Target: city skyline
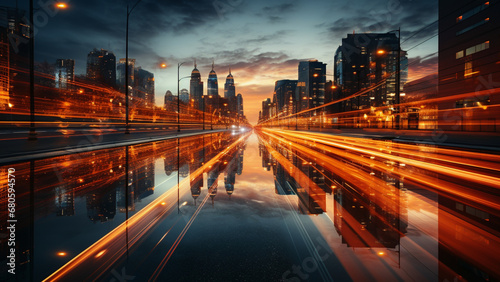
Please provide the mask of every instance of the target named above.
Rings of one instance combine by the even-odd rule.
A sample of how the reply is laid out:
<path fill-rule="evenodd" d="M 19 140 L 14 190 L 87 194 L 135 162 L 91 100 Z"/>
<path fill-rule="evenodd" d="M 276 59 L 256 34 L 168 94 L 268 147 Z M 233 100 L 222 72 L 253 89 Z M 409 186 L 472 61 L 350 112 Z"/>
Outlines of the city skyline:
<path fill-rule="evenodd" d="M 335 49 L 341 44 L 341 39 L 350 33 L 373 32 L 385 32 L 401 27 L 402 33 L 403 51 L 414 47 L 409 54 L 409 61 L 414 62 L 409 70 L 409 81 L 436 71 L 437 37 L 421 43 L 435 33 L 437 23 L 419 32 L 415 32 L 437 20 L 437 3 L 430 1 L 416 3 L 409 1 L 367 2 L 362 5 L 370 8 L 371 12 L 367 13 L 350 4 L 342 4 L 317 1 L 313 3 L 302 1 L 282 1 L 269 5 L 260 1 L 218 1 L 206 3 L 199 1 L 178 3 L 174 1 L 160 4 L 144 0 L 136 8 L 130 18 L 130 35 L 129 58 L 135 58 L 140 66 L 155 74 L 155 103 L 160 107 L 165 91 L 176 89 L 176 63 L 187 62 L 180 69 L 181 74 L 189 76 L 195 58 L 203 81 L 208 77 L 212 62 L 216 62 L 216 71 L 223 73 L 230 68 L 237 81 L 235 85 L 245 98 L 247 117 L 251 123 L 256 123 L 261 101 L 272 94 L 275 81 L 283 79 L 297 79 L 296 69 L 299 61 L 313 59 L 326 63 L 327 75 L 332 74 Z M 90 50 L 102 48 L 114 53 L 117 58 L 124 58 L 125 18 L 126 1 L 108 1 L 104 3 L 96 1 L 71 1 L 68 8 L 47 19 L 46 24 L 38 28 L 35 60 L 52 62 L 58 59 L 75 59 L 75 74 L 85 74 L 86 56 Z M 180 82 L 180 88 L 189 88 L 189 82 L 185 80 Z M 18 0 L 19 8 L 27 10 L 27 3 Z M 167 69 L 161 69 L 160 63 L 167 63 Z M 352 25 L 355 18 L 362 19 L 355 21 L 358 25 Z"/>

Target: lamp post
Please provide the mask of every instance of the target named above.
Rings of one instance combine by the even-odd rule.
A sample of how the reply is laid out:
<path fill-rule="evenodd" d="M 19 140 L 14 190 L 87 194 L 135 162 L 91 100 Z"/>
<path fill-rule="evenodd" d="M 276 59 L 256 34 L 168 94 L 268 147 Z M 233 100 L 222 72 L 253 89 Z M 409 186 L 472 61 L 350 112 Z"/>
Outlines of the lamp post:
<path fill-rule="evenodd" d="M 34 1 L 30 0 L 29 8 L 30 18 L 31 23 L 30 24 L 29 37 L 30 35 L 30 54 L 29 58 L 30 72 L 29 74 L 30 78 L 30 128 L 28 138 L 28 140 L 33 141 L 37 140 L 37 135 L 35 125 L 35 97 L 34 64 L 35 35 L 34 32 Z M 60 2 L 55 4 L 55 7 L 59 9 L 66 9 L 68 4 Z"/>
<path fill-rule="evenodd" d="M 179 86 L 181 78 L 179 78 L 180 66 L 186 62 L 181 62 L 183 63 L 178 63 L 178 73 L 177 90 L 177 119 L 178 127 L 177 132 L 180 132 L 180 95 Z"/>
<path fill-rule="evenodd" d="M 396 117 L 396 129 L 399 130 L 400 128 L 400 77 L 400 65 L 401 47 L 401 43 L 400 28 L 398 28 L 398 52 L 397 56 L 396 75 L 397 75 L 396 82 L 396 102 L 397 106 Z"/>
<path fill-rule="evenodd" d="M 210 130 L 213 130 L 213 120 L 212 105 L 212 100 L 211 102 L 212 95 L 208 95 L 208 97 L 210 100 L 209 99 L 209 104 L 211 116 L 211 125 Z"/>
<path fill-rule="evenodd" d="M 203 107 L 203 131 L 205 130 L 205 106 L 206 100 L 205 102 L 205 97 L 206 96 L 202 95 Z"/>
<path fill-rule="evenodd" d="M 125 100 L 126 108 L 126 121 L 125 134 L 130 134 L 129 113 L 129 99 L 128 95 L 129 89 L 128 91 L 129 83 L 129 70 L 128 49 L 128 45 L 129 23 L 129 17 L 131 13 L 141 0 L 138 0 L 132 7 L 129 11 L 129 5 L 127 5 L 126 24 L 126 40 L 125 73 Z"/>
<path fill-rule="evenodd" d="M 186 76 L 179 79 L 178 80 L 178 94 L 177 99 L 178 97 L 177 106 L 177 116 L 178 128 L 178 132 L 180 132 L 180 99 L 179 84 L 182 79 L 190 78 L 192 76 Z M 178 74 L 179 76 L 179 73 Z"/>

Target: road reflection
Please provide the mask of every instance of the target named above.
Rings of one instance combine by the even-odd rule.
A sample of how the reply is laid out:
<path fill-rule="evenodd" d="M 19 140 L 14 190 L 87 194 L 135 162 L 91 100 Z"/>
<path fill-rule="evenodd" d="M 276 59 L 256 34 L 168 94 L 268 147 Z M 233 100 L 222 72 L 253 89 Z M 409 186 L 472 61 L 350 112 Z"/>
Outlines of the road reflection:
<path fill-rule="evenodd" d="M 494 280 L 500 277 L 495 258 L 500 248 L 499 201 L 498 187 L 500 180 L 498 172 L 499 155 L 404 144 L 339 136 L 263 130 L 260 134 L 264 168 L 272 169 L 276 179 L 277 194 L 296 194 L 300 200 L 297 208 L 301 213 L 314 214 L 327 213 L 334 225 L 336 233 L 341 237 L 341 243 L 351 248 L 369 250 L 381 257 L 389 257 L 388 253 L 396 253 L 397 257 L 388 259 L 387 264 L 396 261 L 398 269 L 405 263 L 405 271 L 413 274 L 411 278 L 450 280 L 460 279 L 475 280 Z M 375 267 L 365 263 L 353 265 L 338 251 L 339 257 L 351 278 L 362 280 L 386 276 L 383 265 Z M 427 249 L 428 243 L 422 243 L 422 234 L 428 236 L 435 248 Z M 395 272 L 394 278 L 406 278 Z M 339 249 L 333 242 L 332 250 Z M 418 270 L 422 265 L 426 271 Z M 407 253 L 410 249 L 418 251 Z"/>
<path fill-rule="evenodd" d="M 15 167 L 18 231 L 16 239 L 19 276 L 21 280 L 28 279 L 52 281 L 98 280 L 105 281 L 133 278 L 142 281 L 182 280 L 187 281 L 219 281 L 264 279 L 270 281 L 401 280 L 496 280 L 500 278 L 496 257 L 500 249 L 499 195 L 498 190 L 500 156 L 484 152 L 475 152 L 421 145 L 302 132 L 261 130 L 255 133 L 219 133 L 69 155 L 1 167 L 1 173 L 6 174 L 9 167 Z M 6 226 L 7 210 L 1 209 L 2 252 L 7 253 Z M 34 215 L 30 214 L 30 189 L 34 190 Z M 2 187 L 6 187 L 6 175 L 2 175 Z M 6 206 L 6 197 L 2 197 L 2 207 Z"/>

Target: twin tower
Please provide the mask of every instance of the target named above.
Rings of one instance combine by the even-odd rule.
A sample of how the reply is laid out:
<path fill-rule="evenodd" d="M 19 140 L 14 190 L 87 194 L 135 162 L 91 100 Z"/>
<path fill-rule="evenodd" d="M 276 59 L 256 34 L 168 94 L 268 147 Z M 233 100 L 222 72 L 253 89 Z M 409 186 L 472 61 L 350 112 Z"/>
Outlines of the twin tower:
<path fill-rule="evenodd" d="M 196 61 L 193 70 L 191 74 L 190 85 L 190 100 L 194 102 L 195 106 L 202 111 L 204 106 L 203 99 L 203 83 L 200 72 L 197 68 Z M 220 103 L 220 98 L 218 90 L 218 82 L 217 75 L 214 69 L 214 65 L 212 62 L 212 69 L 209 74 L 207 82 L 207 94 L 205 98 L 207 106 L 218 107 Z M 235 87 L 234 83 L 234 79 L 231 73 L 230 69 L 224 87 L 224 97 L 227 101 L 230 109 L 234 109 L 234 113 L 237 107 Z"/>

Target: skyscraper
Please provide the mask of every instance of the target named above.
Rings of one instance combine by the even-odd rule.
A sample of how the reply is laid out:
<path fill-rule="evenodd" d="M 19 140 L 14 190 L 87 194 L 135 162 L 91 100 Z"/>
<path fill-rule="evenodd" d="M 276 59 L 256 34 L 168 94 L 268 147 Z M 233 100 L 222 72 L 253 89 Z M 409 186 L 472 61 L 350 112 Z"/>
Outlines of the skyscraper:
<path fill-rule="evenodd" d="M 125 58 L 123 58 L 119 60 L 117 67 L 116 79 L 117 78 L 118 89 L 119 89 L 124 92 L 125 90 Z M 129 76 L 128 84 L 130 88 L 134 85 L 135 63 L 135 59 L 131 59 L 129 58 L 128 66 L 129 68 L 128 72 Z M 129 89 L 129 93 L 132 97 L 134 95 L 133 91 L 130 91 L 131 89 Z"/>
<path fill-rule="evenodd" d="M 232 74 L 231 75 L 231 71 L 229 68 L 229 73 L 226 79 L 226 81 L 224 87 L 224 98 L 228 99 L 229 105 L 229 109 L 231 113 L 231 115 L 234 115 L 237 111 L 237 105 L 234 81 L 234 78 Z"/>
<path fill-rule="evenodd" d="M 299 63 L 298 70 L 298 79 L 295 98 L 299 107 L 299 111 L 319 106 L 324 104 L 326 75 L 326 64 L 322 63 L 317 60 L 312 60 L 308 61 L 303 61 Z"/>
<path fill-rule="evenodd" d="M 95 83 L 115 88 L 116 86 L 116 58 L 113 53 L 103 49 L 99 50 L 95 49 L 89 53 L 87 57 L 87 78 Z"/>
<path fill-rule="evenodd" d="M 391 105 L 396 103 L 396 98 L 397 60 L 399 45 L 399 41 L 395 33 L 362 33 L 358 34 L 348 34 L 347 37 L 342 39 L 342 45 L 336 50 L 334 62 L 334 67 L 335 85 L 340 88 L 341 98 L 347 97 L 369 86 L 383 82 L 380 86 L 373 90 L 360 96 L 349 99 L 342 103 L 341 110 L 346 111 Z M 407 61 L 406 52 L 400 51 L 400 90 L 402 90 L 407 78 L 407 72 L 408 66 Z"/>
<path fill-rule="evenodd" d="M 240 118 L 242 118 L 244 117 L 243 102 L 242 94 L 240 92 L 237 96 L 236 101 L 237 99 L 237 112 Z"/>
<path fill-rule="evenodd" d="M 219 103 L 218 84 L 217 75 L 214 69 L 214 62 L 212 65 L 212 69 L 209 74 L 209 76 L 207 82 L 207 95 L 213 98 L 209 99 L 209 102 L 213 108 L 217 107 Z"/>
<path fill-rule="evenodd" d="M 439 97 L 448 97 L 460 94 L 470 94 L 455 99 L 451 98 L 444 100 L 438 104 L 438 128 L 444 130 L 483 131 L 500 131 L 498 112 L 498 108 L 489 105 L 498 105 L 500 101 L 500 95 L 491 95 L 500 88 L 499 56 L 500 48 L 498 37 L 500 6 L 497 2 L 489 1 L 439 0 L 439 12 L 438 89 Z M 447 7 L 453 7 L 452 11 Z"/>
<path fill-rule="evenodd" d="M 278 80 L 275 84 L 275 88 L 274 92 L 277 109 L 278 112 L 284 112 L 288 115 L 295 112 L 295 107 L 294 107 L 296 87 L 298 82 L 297 80 Z"/>
<path fill-rule="evenodd" d="M 153 107 L 154 105 L 155 89 L 155 85 L 154 74 L 150 72 L 139 67 L 135 71 L 134 77 L 135 83 L 135 97 L 138 98 L 136 102 L 142 106 L 147 107 Z"/>
<path fill-rule="evenodd" d="M 70 83 L 74 81 L 74 60 L 70 59 L 58 59 L 56 60 L 55 69 L 55 86 L 56 88 L 65 89 L 71 88 L 71 84 Z"/>
<path fill-rule="evenodd" d="M 195 60 L 194 68 L 191 74 L 190 84 L 189 99 L 193 101 L 194 101 L 194 108 L 200 110 L 200 111 L 204 110 L 203 101 L 203 81 L 201 81 L 201 75 L 198 69 L 197 68 L 196 62 Z"/>
<path fill-rule="evenodd" d="M 10 66 L 9 57 L 9 44 L 0 42 L 0 110 L 4 110 L 8 108 L 10 103 L 9 99 L 10 97 L 9 93 L 10 89 L 10 77 L 9 64 Z"/>

